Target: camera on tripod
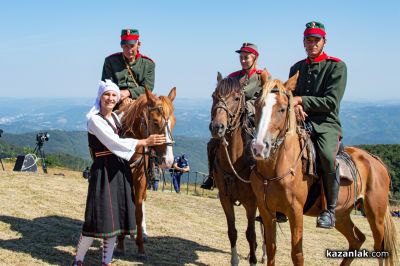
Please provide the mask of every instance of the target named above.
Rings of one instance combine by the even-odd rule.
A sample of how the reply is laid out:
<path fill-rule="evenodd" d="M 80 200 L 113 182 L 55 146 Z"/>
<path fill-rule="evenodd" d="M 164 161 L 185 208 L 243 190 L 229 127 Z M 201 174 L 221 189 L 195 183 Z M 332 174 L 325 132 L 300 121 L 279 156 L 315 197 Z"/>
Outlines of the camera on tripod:
<path fill-rule="evenodd" d="M 42 143 L 43 144 L 44 142 L 49 140 L 50 134 L 46 132 L 42 132 L 44 133 L 39 133 L 36 135 L 36 139 L 38 143 Z"/>

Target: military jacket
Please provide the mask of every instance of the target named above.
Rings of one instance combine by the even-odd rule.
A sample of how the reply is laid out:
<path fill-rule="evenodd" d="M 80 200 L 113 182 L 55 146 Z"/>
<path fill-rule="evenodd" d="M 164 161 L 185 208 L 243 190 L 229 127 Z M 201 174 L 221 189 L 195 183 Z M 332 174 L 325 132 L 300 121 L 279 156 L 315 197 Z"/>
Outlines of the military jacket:
<path fill-rule="evenodd" d="M 140 95 L 144 93 L 144 87 L 145 87 L 152 91 L 154 89 L 155 71 L 155 63 L 149 58 L 138 53 L 135 62 L 131 63 L 127 62 L 134 75 L 137 84 L 136 86 L 128 70 L 122 52 L 120 52 L 109 56 L 106 58 L 103 67 L 102 80 L 110 79 L 119 86 L 120 89 L 127 89 L 130 91 L 132 99 L 136 99 Z"/>
<path fill-rule="evenodd" d="M 248 76 L 244 70 L 240 70 L 232 73 L 227 77 L 237 78 L 239 80 L 245 77 L 245 81 L 243 89 L 242 89 L 245 95 L 246 101 L 250 100 L 254 100 L 258 97 L 259 93 L 261 90 L 261 76 L 262 70 L 253 69 Z"/>
<path fill-rule="evenodd" d="M 293 65 L 290 70 L 290 78 L 299 70 L 299 75 L 294 95 L 302 97 L 304 111 L 308 114 L 308 117 L 317 133 L 336 132 L 342 135 L 341 124 L 339 116 L 340 103 L 344 94 L 347 80 L 347 69 L 345 63 L 337 58 L 331 57 L 323 53 L 312 62 L 308 58 L 300 61 Z"/>

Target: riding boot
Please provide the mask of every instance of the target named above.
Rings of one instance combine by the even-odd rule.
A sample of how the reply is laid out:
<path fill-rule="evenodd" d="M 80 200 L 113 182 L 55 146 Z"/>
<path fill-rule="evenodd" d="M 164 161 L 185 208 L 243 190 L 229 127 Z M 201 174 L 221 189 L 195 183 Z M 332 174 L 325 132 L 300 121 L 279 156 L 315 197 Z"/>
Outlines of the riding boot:
<path fill-rule="evenodd" d="M 219 144 L 219 140 L 212 138 L 208 143 L 207 145 L 208 161 L 209 174 L 207 178 L 203 183 L 201 186 L 201 188 L 209 190 L 211 190 L 215 187 L 213 175 L 212 175 L 214 167 L 214 164 L 216 153 L 217 148 Z"/>
<path fill-rule="evenodd" d="M 317 227 L 330 229 L 335 227 L 335 211 L 337 200 L 339 189 L 339 179 L 336 173 L 334 172 L 323 176 L 323 184 L 327 205 L 327 210 L 323 211 L 317 219 Z"/>

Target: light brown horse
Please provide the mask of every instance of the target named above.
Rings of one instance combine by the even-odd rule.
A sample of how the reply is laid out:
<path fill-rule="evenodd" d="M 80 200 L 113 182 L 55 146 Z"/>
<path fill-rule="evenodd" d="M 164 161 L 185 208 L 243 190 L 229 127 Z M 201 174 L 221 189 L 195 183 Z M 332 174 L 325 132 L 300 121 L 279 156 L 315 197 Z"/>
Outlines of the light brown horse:
<path fill-rule="evenodd" d="M 237 231 L 235 227 L 235 219 L 234 204 L 237 202 L 241 203 L 245 208 L 248 221 L 246 233 L 246 237 L 250 247 L 249 258 L 250 264 L 256 264 L 257 260 L 255 253 L 256 247 L 255 222 L 255 217 L 257 208 L 256 203 L 256 199 L 251 187 L 249 177 L 251 172 L 250 161 L 251 157 L 246 153 L 247 147 L 251 140 L 247 124 L 245 110 L 245 97 L 242 91 L 242 85 L 237 79 L 229 78 L 222 79 L 221 73 L 218 73 L 218 83 L 213 95 L 213 103 L 211 113 L 211 123 L 210 128 L 213 138 L 212 142 L 219 142 L 216 151 L 209 151 L 209 161 L 214 164 L 213 169 L 213 176 L 217 187 L 219 191 L 219 198 L 227 219 L 228 231 L 228 235 L 231 246 L 231 265 L 238 265 L 239 261 L 236 248 L 237 235 Z"/>
<path fill-rule="evenodd" d="M 135 200 L 135 211 L 137 230 L 136 243 L 138 247 L 138 253 L 145 257 L 142 222 L 143 216 L 143 205 L 146 198 L 147 180 L 145 173 L 148 167 L 148 157 L 150 156 L 162 167 L 167 168 L 171 167 L 174 159 L 172 147 L 173 140 L 172 135 L 172 131 L 176 121 L 174 114 L 174 107 L 172 102 L 176 95 L 176 90 L 174 87 L 167 96 L 161 96 L 158 97 L 149 90 L 145 89 L 145 94 L 140 96 L 129 106 L 125 109 L 122 121 L 124 136 L 139 139 L 144 139 L 153 134 L 165 134 L 167 139 L 167 143 L 163 145 L 143 149 L 135 153 L 129 162 L 131 166 L 133 187 Z M 120 236 L 115 251 L 124 252 L 124 236 Z"/>
<path fill-rule="evenodd" d="M 300 143 L 301 139 L 296 130 L 297 124 L 294 113 L 292 99 L 292 93 L 297 83 L 297 74 L 284 84 L 278 80 L 269 81 L 264 87 L 262 96 L 256 106 L 257 136 L 252 146 L 256 157 L 256 167 L 251 175 L 251 184 L 257 198 L 257 203 L 264 223 L 268 260 L 268 265 L 275 265 L 276 239 L 276 212 L 284 213 L 288 218 L 290 223 L 292 248 L 291 255 L 294 265 L 304 265 L 304 259 L 302 246 L 303 236 L 303 210 L 305 215 L 316 216 L 322 211 L 320 198 L 316 200 L 309 208 L 305 208 L 307 196 L 313 183 L 317 182 L 312 177 L 303 173 L 303 167 L 301 157 L 304 150 Z M 354 224 L 351 219 L 350 214 L 357 199 L 363 198 L 363 207 L 373 235 L 375 251 L 388 251 L 391 256 L 385 260 L 394 266 L 397 259 L 396 229 L 389 211 L 388 201 L 389 197 L 390 176 L 385 166 L 380 159 L 359 148 L 351 147 L 346 147 L 345 151 L 349 154 L 357 169 L 357 180 L 353 182 L 341 182 L 336 211 L 336 229 L 345 236 L 348 242 L 348 251 L 358 251 L 365 240 L 365 236 Z M 353 258 L 344 258 L 340 265 L 348 265 L 352 262 Z M 379 264 L 383 265 L 383 259 L 379 259 Z"/>

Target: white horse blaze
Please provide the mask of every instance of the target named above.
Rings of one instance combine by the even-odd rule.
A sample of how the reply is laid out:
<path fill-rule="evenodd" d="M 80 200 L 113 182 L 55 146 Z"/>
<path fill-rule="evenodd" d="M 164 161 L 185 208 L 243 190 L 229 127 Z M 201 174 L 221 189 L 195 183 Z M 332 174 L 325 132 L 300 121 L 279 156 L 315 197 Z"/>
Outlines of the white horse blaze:
<path fill-rule="evenodd" d="M 165 160 L 166 167 L 168 167 L 168 168 L 172 166 L 174 159 L 173 150 L 172 146 L 168 145 L 166 149 L 166 152 L 164 156 Z M 172 134 L 173 133 L 168 131 L 168 129 L 171 129 L 171 123 L 169 119 L 167 121 L 168 127 L 165 127 L 165 130 L 164 135 L 165 133 L 167 143 L 171 143 L 173 141 L 171 138 L 170 133 Z"/>
<path fill-rule="evenodd" d="M 257 134 L 255 142 L 253 143 L 253 147 L 256 151 L 257 155 L 262 155 L 265 148 L 265 144 L 264 142 L 268 128 L 272 118 L 272 111 L 273 107 L 276 103 L 276 94 L 272 93 L 268 93 L 261 111 L 261 117 L 259 122 Z"/>

